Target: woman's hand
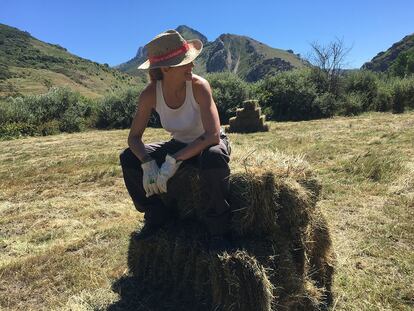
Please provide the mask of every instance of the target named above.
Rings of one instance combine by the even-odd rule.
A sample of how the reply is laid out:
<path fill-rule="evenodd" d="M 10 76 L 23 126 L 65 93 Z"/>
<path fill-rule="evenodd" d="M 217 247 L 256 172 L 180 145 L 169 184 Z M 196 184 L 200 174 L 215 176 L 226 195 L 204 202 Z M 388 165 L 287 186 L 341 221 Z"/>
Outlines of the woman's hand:
<path fill-rule="evenodd" d="M 151 196 L 151 195 L 160 193 L 160 191 L 157 185 L 157 180 L 159 172 L 160 171 L 158 166 L 155 160 L 151 160 L 141 164 L 141 166 L 143 170 L 143 186 L 147 197 Z"/>
<path fill-rule="evenodd" d="M 157 186 L 160 192 L 167 192 L 167 183 L 170 178 L 175 174 L 182 162 L 183 161 L 178 161 L 173 157 L 167 154 L 165 161 L 160 168 L 157 180 Z"/>

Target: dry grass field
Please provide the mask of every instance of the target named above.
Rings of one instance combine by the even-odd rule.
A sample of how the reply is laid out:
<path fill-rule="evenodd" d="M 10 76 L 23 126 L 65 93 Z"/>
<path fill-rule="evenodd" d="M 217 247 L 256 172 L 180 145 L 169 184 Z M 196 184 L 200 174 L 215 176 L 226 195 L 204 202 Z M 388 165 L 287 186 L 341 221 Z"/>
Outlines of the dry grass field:
<path fill-rule="evenodd" d="M 119 154 L 126 146 L 127 130 L 97 131 L 42 137 L 36 137 L 0 142 L 0 310 L 105 310 L 120 298 L 111 288 L 114 282 L 127 273 L 127 250 L 130 233 L 141 225 L 142 217 L 135 210 L 125 189 L 118 161 Z M 265 154 L 280 152 L 306 159 L 319 176 L 324 187 L 320 205 L 330 224 L 338 262 L 334 285 L 335 298 L 332 310 L 414 310 L 414 112 L 401 115 L 372 113 L 353 118 L 339 118 L 302 122 L 271 123 L 269 132 L 250 134 L 229 134 L 233 147 L 232 168 L 239 169 Z M 161 129 L 150 129 L 145 134 L 145 141 L 168 139 Z"/>

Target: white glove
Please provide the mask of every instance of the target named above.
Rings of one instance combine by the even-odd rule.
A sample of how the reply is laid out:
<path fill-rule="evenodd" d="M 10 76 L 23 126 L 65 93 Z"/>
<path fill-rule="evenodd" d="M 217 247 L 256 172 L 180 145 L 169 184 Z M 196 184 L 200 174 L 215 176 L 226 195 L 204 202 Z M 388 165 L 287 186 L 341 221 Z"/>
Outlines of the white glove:
<path fill-rule="evenodd" d="M 143 186 L 147 197 L 151 196 L 151 195 L 160 193 L 160 192 L 157 185 L 157 179 L 159 171 L 159 168 L 155 160 L 150 160 L 152 161 L 145 162 L 141 164 L 141 166 L 143 170 Z"/>
<path fill-rule="evenodd" d="M 182 162 L 183 161 L 176 161 L 176 159 L 171 156 L 167 154 L 165 161 L 160 168 L 157 180 L 157 185 L 160 192 L 167 192 L 167 183 L 170 178 L 175 174 Z"/>

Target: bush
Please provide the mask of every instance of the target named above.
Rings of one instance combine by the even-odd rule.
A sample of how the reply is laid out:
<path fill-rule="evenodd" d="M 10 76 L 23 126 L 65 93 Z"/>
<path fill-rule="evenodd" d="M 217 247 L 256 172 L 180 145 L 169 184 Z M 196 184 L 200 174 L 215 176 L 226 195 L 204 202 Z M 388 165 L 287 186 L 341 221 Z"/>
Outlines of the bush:
<path fill-rule="evenodd" d="M 345 78 L 344 82 L 345 92 L 349 94 L 349 93 L 353 93 L 357 94 L 360 98 L 363 111 L 373 110 L 375 106 L 375 99 L 377 98 L 378 88 L 378 78 L 375 73 L 365 70 L 361 70 L 357 71 L 354 71 L 348 74 Z"/>
<path fill-rule="evenodd" d="M 217 106 L 221 123 L 228 123 L 229 118 L 235 115 L 236 109 L 242 106 L 243 101 L 247 99 L 248 91 L 248 84 L 240 78 L 235 74 L 227 72 L 221 73 L 212 73 L 207 75 L 206 78 L 209 82 L 211 86 L 213 94 L 213 97 Z"/>
<path fill-rule="evenodd" d="M 266 112 L 271 112 L 270 118 L 274 120 L 283 121 L 292 120 L 296 121 L 301 120 L 307 120 L 329 116 L 332 112 L 332 99 L 327 97 L 317 100 L 318 94 L 317 89 L 312 81 L 310 77 L 310 70 L 295 70 L 297 71 L 284 72 L 272 77 L 269 77 L 257 83 L 255 91 L 256 96 Z M 321 105 L 321 100 L 326 107 L 322 109 L 317 105 Z"/>
<path fill-rule="evenodd" d="M 7 139 L 22 136 L 31 136 L 36 134 L 36 127 L 33 125 L 28 123 L 22 122 L 11 122 L 13 123 L 8 123 L 0 125 L 0 138 Z"/>
<path fill-rule="evenodd" d="M 392 109 L 393 113 L 403 113 L 405 110 L 405 108 L 414 108 L 414 78 L 406 78 L 404 79 L 395 79 L 391 85 L 393 102 Z"/>
<path fill-rule="evenodd" d="M 99 128 L 121 128 L 121 129 L 130 127 L 136 111 L 138 98 L 141 91 L 140 89 L 129 89 L 126 91 L 112 94 L 102 99 L 98 107 L 98 112 L 96 126 Z"/>
<path fill-rule="evenodd" d="M 364 112 L 364 102 L 366 99 L 364 96 L 359 93 L 352 92 L 352 93 L 345 94 L 341 99 L 340 102 L 339 113 L 340 115 L 351 116 L 355 116 L 363 112 Z"/>
<path fill-rule="evenodd" d="M 383 88 L 385 89 L 379 89 L 375 101 L 374 109 L 377 111 L 383 112 L 390 111 L 392 110 L 393 102 L 393 97 L 390 91 L 390 90 Z"/>
<path fill-rule="evenodd" d="M 3 129 L 2 136 L 37 135 L 35 134 L 46 135 L 56 133 L 60 131 L 71 132 L 80 131 L 90 124 L 90 119 L 94 118 L 96 108 L 91 100 L 86 99 L 78 93 L 74 92 L 67 88 L 52 88 L 48 93 L 40 95 L 34 95 L 23 97 L 8 98 L 5 102 L 0 102 L 0 124 Z"/>
<path fill-rule="evenodd" d="M 392 90 L 390 88 L 388 84 L 383 83 L 379 83 L 377 95 L 374 101 L 373 109 L 376 111 L 383 112 L 390 111 L 392 110 L 393 102 Z"/>

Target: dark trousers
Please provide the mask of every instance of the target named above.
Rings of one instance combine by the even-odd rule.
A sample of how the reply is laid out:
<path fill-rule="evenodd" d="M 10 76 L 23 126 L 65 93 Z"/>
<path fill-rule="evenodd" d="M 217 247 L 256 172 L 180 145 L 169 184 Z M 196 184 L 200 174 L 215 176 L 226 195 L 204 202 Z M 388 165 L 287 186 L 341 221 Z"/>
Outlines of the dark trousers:
<path fill-rule="evenodd" d="M 209 147 L 202 151 L 201 154 L 185 161 L 181 164 L 180 169 L 185 165 L 193 165 L 199 168 L 200 174 L 200 181 L 205 188 L 205 192 L 209 194 L 206 204 L 209 207 L 205 214 L 204 222 L 208 230 L 211 235 L 222 235 L 229 231 L 229 227 L 230 207 L 227 201 L 229 190 L 229 183 L 230 169 L 228 164 L 230 160 L 230 147 L 226 135 L 221 135 L 220 143 Z M 125 184 L 128 191 L 137 210 L 144 213 L 145 222 L 149 224 L 158 225 L 164 224 L 172 216 L 172 212 L 169 207 L 165 206 L 158 195 L 153 195 L 147 198 L 142 182 L 143 180 L 143 173 L 140 160 L 135 156 L 131 150 L 128 148 L 121 153 L 120 158 Z M 167 142 L 155 143 L 145 145 L 146 151 L 157 163 L 160 167 L 164 161 L 167 154 L 173 154 L 184 148 L 187 144 L 175 140 L 171 140 Z"/>

